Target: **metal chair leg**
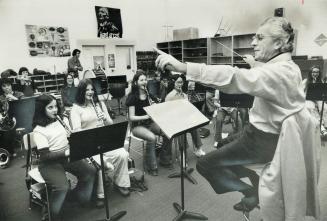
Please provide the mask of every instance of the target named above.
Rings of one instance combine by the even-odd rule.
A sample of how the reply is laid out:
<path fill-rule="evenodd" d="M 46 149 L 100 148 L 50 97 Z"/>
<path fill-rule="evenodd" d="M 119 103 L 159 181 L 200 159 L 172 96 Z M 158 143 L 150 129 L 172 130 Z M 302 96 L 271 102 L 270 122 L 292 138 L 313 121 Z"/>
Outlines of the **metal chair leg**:
<path fill-rule="evenodd" d="M 244 221 L 250 221 L 250 213 L 246 211 L 243 211 L 243 213 Z"/>
<path fill-rule="evenodd" d="M 51 221 L 51 212 L 50 207 L 49 194 L 47 185 L 45 184 L 46 195 L 47 201 L 47 205 L 48 213 L 49 221 Z"/>

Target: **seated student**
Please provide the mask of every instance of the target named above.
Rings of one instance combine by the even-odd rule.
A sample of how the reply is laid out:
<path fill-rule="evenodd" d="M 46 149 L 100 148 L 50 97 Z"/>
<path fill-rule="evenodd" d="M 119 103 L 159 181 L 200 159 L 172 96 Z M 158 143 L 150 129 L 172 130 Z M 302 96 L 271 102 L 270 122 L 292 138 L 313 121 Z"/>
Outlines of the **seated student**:
<path fill-rule="evenodd" d="M 6 110 L 9 104 L 7 103 L 10 101 L 18 100 L 24 96 L 23 93 L 17 91 L 13 91 L 12 86 L 12 79 L 8 78 L 2 78 L 0 81 L 0 109 L 2 109 L 1 114 L 1 115 L 5 115 L 6 114 L 8 110 Z M 4 130 L 0 128 L 0 147 L 8 150 L 8 152 L 12 155 L 14 155 L 15 141 L 15 131 L 14 129 Z"/>
<path fill-rule="evenodd" d="M 171 101 L 175 100 L 184 99 L 188 100 L 188 96 L 184 93 L 182 89 L 183 85 L 186 80 L 184 76 L 182 75 L 176 74 L 171 76 L 171 78 L 174 83 L 174 88 L 168 94 L 166 97 L 165 101 Z M 196 129 L 190 132 L 195 148 L 194 154 L 198 157 L 204 156 L 205 154 L 201 147 L 203 145 L 200 136 L 199 131 L 200 130 Z M 171 155 L 171 143 L 170 141 L 169 145 L 164 145 L 160 155 L 160 164 L 163 166 L 168 166 L 170 167 L 172 162 Z M 186 137 L 185 135 L 182 135 L 178 137 L 178 144 L 184 146 Z"/>
<path fill-rule="evenodd" d="M 107 125 L 114 124 L 108 113 L 106 106 L 103 102 L 99 101 L 94 85 L 90 79 L 82 79 L 77 87 L 76 100 L 76 104 L 74 104 L 71 110 L 70 117 L 72 127 L 74 131 L 90 129 Z M 130 183 L 128 168 L 128 158 L 129 154 L 124 148 L 120 148 L 115 150 L 104 153 L 104 160 L 105 160 L 107 169 L 111 169 L 114 170 L 114 182 L 119 191 L 120 195 L 127 196 L 131 193 L 129 191 Z M 99 169 L 98 173 L 98 177 L 100 180 L 98 184 L 97 191 L 97 198 L 98 196 L 97 204 L 99 207 L 103 205 L 104 193 L 103 191 L 101 171 Z M 98 154 L 97 156 L 93 157 L 96 162 L 100 165 L 100 158 Z"/>
<path fill-rule="evenodd" d="M 12 79 L 8 78 L 2 78 L 0 81 L 0 99 L 2 100 L 6 99 L 5 100 L 9 101 L 18 100 L 25 96 L 24 95 L 23 93 L 18 91 L 14 91 L 12 85 Z"/>
<path fill-rule="evenodd" d="M 230 116 L 232 121 L 232 125 L 234 133 L 240 131 L 242 126 L 242 122 L 240 116 L 236 120 L 237 113 L 237 109 L 233 107 L 220 107 L 219 100 L 219 91 L 215 89 L 215 98 L 216 102 L 215 103 L 217 107 L 217 111 L 214 115 L 214 120 L 215 124 L 214 131 L 214 148 L 221 147 L 222 145 L 222 132 L 223 124 L 225 121 L 226 116 Z"/>
<path fill-rule="evenodd" d="M 17 76 L 17 73 L 12 69 L 8 69 L 4 71 L 0 74 L 1 79 L 2 78 L 6 78 L 15 77 Z"/>
<path fill-rule="evenodd" d="M 73 73 L 67 73 L 65 81 L 64 86 L 61 90 L 61 96 L 64 107 L 72 107 L 75 100 L 77 89 L 74 85 L 74 82 Z"/>
<path fill-rule="evenodd" d="M 147 86 L 148 91 L 151 98 L 155 98 L 158 101 L 160 101 L 160 72 L 158 71 L 157 70 L 154 74 L 154 76 L 151 76 L 151 79 L 148 79 Z"/>
<path fill-rule="evenodd" d="M 40 156 L 40 161 L 39 170 L 43 178 L 49 187 L 50 190 L 49 197 L 51 220 L 61 220 L 61 212 L 64 201 L 69 188 L 69 184 L 66 177 L 65 171 L 69 172 L 76 176 L 78 180 L 78 183 L 74 191 L 75 196 L 81 203 L 85 205 L 90 201 L 93 188 L 96 171 L 87 161 L 81 160 L 70 163 L 68 159 L 70 151 L 67 137 L 70 135 L 69 126 L 61 120 L 60 111 L 60 106 L 54 97 L 50 95 L 43 94 L 36 99 L 35 108 L 35 112 L 33 120 L 34 134 L 34 140 Z"/>
<path fill-rule="evenodd" d="M 37 91 L 36 86 L 35 88 L 34 80 L 30 77 L 31 75 L 26 67 L 21 67 L 19 70 L 18 75 L 18 79 L 17 77 L 18 82 L 16 86 L 16 89 L 24 94 L 24 96 L 28 97 L 29 96 L 33 96 Z"/>
<path fill-rule="evenodd" d="M 322 74 L 319 66 L 314 65 L 311 68 L 307 78 L 302 81 L 302 84 L 304 88 L 305 93 L 307 93 L 308 85 L 312 83 L 323 83 L 322 76 Z M 320 120 L 322 104 L 322 101 L 316 101 L 306 100 L 305 104 L 306 104 L 307 109 L 309 110 L 313 117 L 315 117 L 319 122 Z M 323 111 L 323 118 L 321 128 L 321 138 L 327 138 L 327 129 L 326 131 L 327 123 L 327 108 L 325 107 Z"/>
<path fill-rule="evenodd" d="M 154 176 L 158 176 L 158 168 L 156 154 L 155 150 L 157 137 L 155 136 L 160 135 L 160 129 L 158 125 L 154 123 L 146 113 L 143 108 L 151 105 L 152 101 L 149 97 L 148 93 L 146 89 L 147 83 L 145 72 L 142 70 L 137 70 L 132 82 L 132 87 L 131 91 L 128 95 L 126 101 L 126 106 L 128 107 L 129 115 L 129 119 L 131 122 L 131 126 L 133 135 L 142 139 L 146 140 L 146 144 L 145 163 L 148 171 L 150 175 Z M 168 141 L 164 136 L 163 141 L 164 146 Z"/>

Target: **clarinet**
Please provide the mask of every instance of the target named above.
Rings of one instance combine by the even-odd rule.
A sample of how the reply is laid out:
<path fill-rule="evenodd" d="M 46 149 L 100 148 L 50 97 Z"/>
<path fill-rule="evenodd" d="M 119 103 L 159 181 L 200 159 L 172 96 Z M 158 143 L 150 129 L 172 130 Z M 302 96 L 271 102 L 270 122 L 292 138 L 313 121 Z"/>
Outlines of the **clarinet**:
<path fill-rule="evenodd" d="M 67 134 L 67 136 L 71 136 L 70 135 L 72 132 L 70 129 L 62 119 L 57 115 L 56 114 L 56 118 L 64 128 L 66 130 Z"/>
<path fill-rule="evenodd" d="M 148 101 L 150 106 L 153 104 L 154 104 L 156 103 L 152 100 L 148 91 L 146 88 L 146 86 L 143 87 L 145 88 L 143 88 L 146 93 Z"/>
<path fill-rule="evenodd" d="M 71 130 L 63 120 L 57 115 L 56 114 L 56 118 L 64 128 L 66 131 L 68 135 L 69 136 L 72 132 Z M 94 166 L 97 170 L 100 170 L 100 167 L 93 158 L 94 157 L 90 157 L 89 159 L 90 161 Z"/>
<path fill-rule="evenodd" d="M 98 125 L 99 127 L 101 123 L 101 126 L 104 125 L 104 120 L 100 118 L 100 115 L 96 106 L 93 100 L 93 97 L 91 100 L 91 103 L 95 111 L 98 121 Z"/>

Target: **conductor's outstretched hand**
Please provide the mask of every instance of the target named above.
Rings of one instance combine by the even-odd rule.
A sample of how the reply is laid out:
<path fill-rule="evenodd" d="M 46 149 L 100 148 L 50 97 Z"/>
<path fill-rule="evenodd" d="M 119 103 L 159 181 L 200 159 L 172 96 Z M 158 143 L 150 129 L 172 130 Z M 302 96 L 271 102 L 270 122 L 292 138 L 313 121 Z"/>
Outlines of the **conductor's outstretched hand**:
<path fill-rule="evenodd" d="M 186 64 L 181 62 L 172 56 L 156 48 L 153 48 L 159 55 L 155 61 L 156 67 L 162 70 L 166 70 L 165 69 L 172 71 L 180 72 L 185 73 L 186 71 Z"/>

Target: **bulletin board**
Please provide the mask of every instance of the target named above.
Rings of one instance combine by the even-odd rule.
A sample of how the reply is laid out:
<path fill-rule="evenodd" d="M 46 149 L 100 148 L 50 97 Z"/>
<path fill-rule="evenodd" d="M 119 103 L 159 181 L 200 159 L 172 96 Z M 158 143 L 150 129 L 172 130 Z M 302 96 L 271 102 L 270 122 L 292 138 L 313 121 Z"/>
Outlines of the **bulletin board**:
<path fill-rule="evenodd" d="M 46 26 L 29 25 L 25 25 L 27 38 L 28 50 L 29 55 L 33 57 L 61 57 L 70 56 L 70 49 L 68 29 L 64 27 Z"/>

